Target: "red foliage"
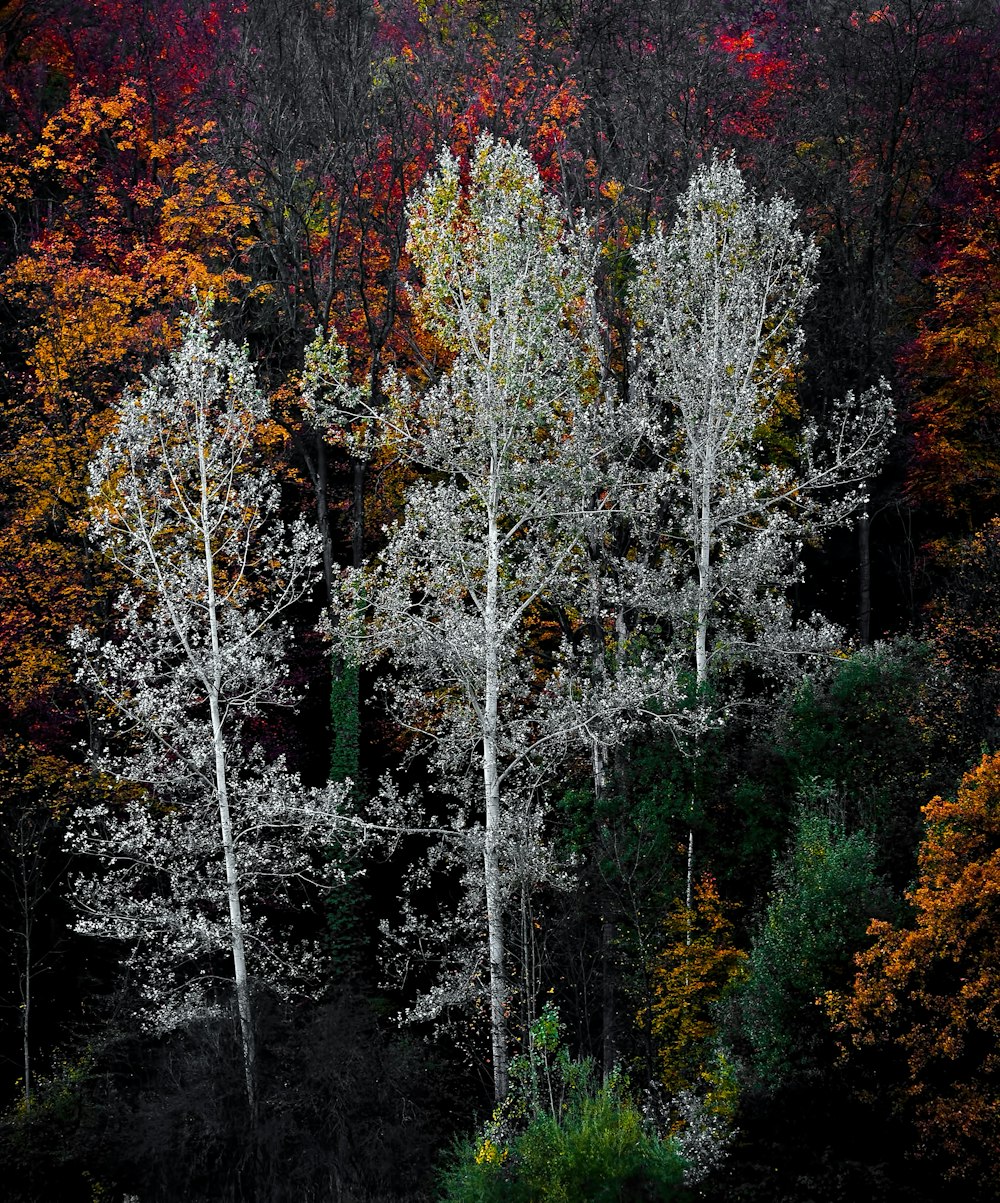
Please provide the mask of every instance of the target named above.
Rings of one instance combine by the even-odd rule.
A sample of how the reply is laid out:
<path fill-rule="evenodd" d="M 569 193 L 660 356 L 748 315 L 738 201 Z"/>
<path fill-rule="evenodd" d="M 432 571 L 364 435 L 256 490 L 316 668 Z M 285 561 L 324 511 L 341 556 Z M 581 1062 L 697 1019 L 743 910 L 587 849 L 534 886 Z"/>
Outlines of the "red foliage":
<path fill-rule="evenodd" d="M 729 71 L 740 87 L 732 106 L 723 119 L 723 129 L 728 135 L 755 140 L 762 140 L 773 136 L 777 123 L 782 118 L 781 104 L 790 102 L 794 94 L 795 76 L 790 60 L 774 50 L 768 48 L 764 41 L 750 29 L 741 30 L 732 28 L 717 33 L 716 46 L 727 57 Z M 768 26 L 774 22 L 774 14 L 769 14 Z"/>
<path fill-rule="evenodd" d="M 934 304 L 919 322 L 917 338 L 906 351 L 902 361 L 915 395 L 909 417 L 913 443 L 907 491 L 913 502 L 935 508 L 949 519 L 959 519 L 967 529 L 1000 512 L 1000 215 L 1000 161 L 996 160 L 964 174 L 963 201 L 947 215 L 933 272 Z"/>

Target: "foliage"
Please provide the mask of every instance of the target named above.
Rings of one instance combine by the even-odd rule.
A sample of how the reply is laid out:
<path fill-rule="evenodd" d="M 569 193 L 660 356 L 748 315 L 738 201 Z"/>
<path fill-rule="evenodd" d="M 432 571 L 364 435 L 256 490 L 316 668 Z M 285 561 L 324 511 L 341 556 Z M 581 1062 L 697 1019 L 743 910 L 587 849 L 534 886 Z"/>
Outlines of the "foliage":
<path fill-rule="evenodd" d="M 477 1139 L 458 1143 L 439 1182 L 442 1203 L 483 1203 L 542 1199 L 569 1202 L 576 1199 L 605 1203 L 637 1199 L 678 1200 L 688 1197 L 683 1187 L 684 1164 L 671 1141 L 651 1130 L 630 1094 L 627 1079 L 616 1071 L 601 1086 L 595 1082 L 592 1063 L 572 1061 L 561 1046 L 558 1013 L 549 1003 L 531 1029 L 531 1049 L 511 1064 L 512 1092 Z"/>
<path fill-rule="evenodd" d="M 512 891 L 535 884 L 518 867 L 536 858 L 538 823 L 532 777 L 544 773 L 580 717 L 552 723 L 546 705 L 544 668 L 530 653 L 535 615 L 562 582 L 580 548 L 591 491 L 590 466 L 574 433 L 594 393 L 596 350 L 590 338 L 587 271 L 557 200 L 545 193 L 537 170 L 523 150 L 485 137 L 474 145 L 466 181 L 459 161 L 446 151 L 409 208 L 409 250 L 424 275 L 416 312 L 455 358 L 447 372 L 416 401 L 408 384 L 399 379 L 393 409 L 379 417 L 387 446 L 419 473 L 407 490 L 404 513 L 389 531 L 376 564 L 354 576 L 343 614 L 348 644 L 359 658 L 387 657 L 400 671 L 385 691 L 395 718 L 429 747 L 432 771 L 471 813 L 456 824 L 472 831 L 465 850 L 480 841 L 486 902 L 493 1063 L 498 1098 L 506 1093 L 508 989 L 503 915 Z M 467 775 L 470 756 L 480 767 L 481 789 Z M 368 612 L 359 632 L 353 617 L 360 606 Z M 480 978 L 477 968 L 464 976 L 467 990 Z"/>
<path fill-rule="evenodd" d="M 933 270 L 934 304 L 918 323 L 918 333 L 904 360 L 915 394 L 910 416 L 914 445 L 907 486 L 910 497 L 919 504 L 932 507 L 969 529 L 998 514 L 997 482 L 1000 471 L 1000 444 L 996 435 L 1000 397 L 1000 361 L 995 334 L 1000 311 L 1000 260 L 996 251 L 1000 229 L 1000 163 L 981 165 L 964 181 L 967 194 L 946 218 L 941 247 Z"/>
<path fill-rule="evenodd" d="M 710 663 L 731 664 L 754 657 L 772 671 L 787 655 L 817 642 L 811 626 L 794 622 L 786 596 L 801 573 L 801 539 L 811 528 L 844 520 L 863 500 L 863 483 L 880 461 L 893 423 L 885 386 L 847 397 L 832 413 L 824 434 L 809 425 L 794 431 L 795 406 L 790 391 L 802 349 L 801 311 L 813 291 L 817 249 L 797 228 L 795 210 L 785 199 L 758 200 L 734 163 L 716 158 L 693 175 L 672 229 L 658 228 L 635 247 L 636 275 L 632 298 L 636 322 L 632 371 L 640 419 L 637 443 L 649 465 L 643 485 L 651 540 L 666 549 L 659 572 L 645 571 L 640 587 L 673 598 L 671 619 L 693 663 L 699 687 L 710 679 Z"/>
<path fill-rule="evenodd" d="M 309 792 L 279 760 L 267 761 L 250 727 L 264 705 L 291 703 L 284 667 L 286 613 L 307 590 L 316 563 L 315 544 L 303 522 L 283 522 L 277 485 L 255 448 L 268 414 L 244 351 L 220 339 L 201 309 L 186 321 L 180 348 L 135 390 L 127 390 L 116 408 L 117 423 L 91 466 L 92 538 L 128 581 L 116 601 L 114 633 L 106 641 L 78 629 L 74 636 L 83 682 L 92 690 L 111 742 L 97 761 L 105 772 L 149 791 L 77 813 L 69 831 L 71 848 L 102 863 L 77 877 L 74 891 L 80 930 L 124 941 L 148 1020 L 170 1029 L 218 1002 L 221 953 L 231 956 L 252 1097 L 253 1030 L 245 945 L 256 977 L 285 992 L 316 975 L 309 956 L 292 952 L 276 928 L 300 903 L 302 889 L 318 877 L 317 852 L 334 823 L 338 791 Z"/>
<path fill-rule="evenodd" d="M 403 1195 L 438 1132 L 468 1118 L 492 1023 L 498 1085 L 507 1051 L 527 1050 L 519 1091 L 533 1100 L 498 1149 L 537 1123 L 537 1157 L 567 1141 L 565 1116 L 604 1104 L 530 1019 L 550 986 L 563 1000 L 573 1047 L 696 1085 L 643 1101 L 646 1133 L 673 1131 L 690 1186 L 725 1146 L 719 1110 L 737 1105 L 740 1136 L 697 1190 L 708 1198 L 910 1202 L 935 1192 L 907 1167 L 897 1129 L 908 1116 L 968 1196 L 992 1197 L 994 1009 L 987 878 L 920 906 L 839 1002 L 851 1056 L 835 1064 L 815 992 L 841 986 L 864 919 L 884 909 L 875 867 L 900 888 L 913 874 L 920 805 L 998 741 L 997 136 L 1000 12 L 992 0 L 698 6 L 690 0 L 336 0 L 5 0 L 0 12 L 0 919 L 12 958 L 0 1087 L 25 1105 L 0 1131 L 7 1192 L 33 1197 L 260 1198 Z M 156 447 L 128 462 L 122 390 L 182 343 L 176 319 L 195 286 L 250 349 L 230 375 L 245 382 L 251 355 L 273 417 L 245 424 L 273 519 L 252 535 L 240 616 L 265 615 L 269 585 L 288 563 L 268 536 L 314 526 L 301 593 L 241 660 L 226 701 L 204 669 L 210 634 L 160 657 L 170 627 L 123 541 L 119 561 L 88 539 L 88 466 L 105 455 L 108 496 L 130 476 L 158 484 Z M 374 982 L 374 921 L 384 920 L 392 981 L 378 1007 L 444 1023 L 468 1075 L 443 1113 L 374 1052 L 380 1035 L 300 995 L 334 975 Z M 247 1125 L 236 1027 L 205 1012 L 230 999 L 244 925 L 261 1042 L 258 1125 Z M 69 932 L 69 883 L 80 870 L 79 891 L 129 919 L 128 953 L 176 951 L 111 995 L 120 941 Z M 350 778 L 383 857 L 363 898 L 354 837 L 307 781 Z M 371 672 L 328 660 L 305 626 L 337 592 L 338 560 L 359 570 L 337 622 Z M 745 917 L 702 944 L 690 908 L 696 852 Z M 991 828 L 963 787 L 954 805 L 976 818 L 928 826 L 923 853 L 990 859 L 971 837 Z M 905 627 L 926 637 L 856 650 L 814 610 L 845 623 L 857 568 L 860 641 Z M 193 1002 L 180 1027 L 149 1033 L 141 987 Z M 750 948 L 751 982 L 723 994 L 718 959 Z M 878 478 L 890 426 L 885 375 L 910 418 Z M 94 672 L 78 682 L 68 634 L 91 631 Z M 612 1144 L 629 1102 L 622 1086 L 598 1124 Z M 814 793 L 811 843 L 793 799 L 801 784 Z M 793 827 L 793 843 L 762 900 L 769 859 Z M 851 1098 L 851 1082 L 890 1082 L 883 1097 Z M 51 1050 L 68 1040 L 67 1067 L 44 1077 Z M 269 1009 L 294 976 L 300 981 L 280 1020 Z M 933 927 L 920 969 L 905 954 Z M 176 513 L 159 546 L 182 549 Z M 142 684 L 112 690 L 109 664 Z M 82 771 L 88 750 L 118 778 Z M 860 511 L 856 562 L 843 532 Z M 191 737 L 155 744 L 178 718 Z M 191 584 L 168 556 L 164 583 Z"/>
<path fill-rule="evenodd" d="M 169 130 L 158 130 L 156 115 L 134 84 L 124 84 L 109 96 L 74 88 L 65 106 L 46 123 L 36 146 L 25 148 L 32 192 L 51 189 L 61 201 L 3 278 L 3 295 L 25 310 L 28 364 L 38 389 L 53 400 L 82 395 L 107 400 L 124 377 L 165 347 L 171 336 L 170 318 L 194 288 L 225 301 L 247 280 L 236 265 L 248 241 L 246 209 L 238 203 L 235 177 L 219 168 L 207 154 L 211 130 L 184 120 Z"/>
<path fill-rule="evenodd" d="M 868 930 L 872 945 L 857 956 L 857 976 L 848 988 L 827 998 L 848 1056 L 863 1058 L 875 1050 L 891 1055 L 879 1076 L 903 1113 L 911 1116 L 919 1135 L 919 1152 L 941 1162 L 948 1176 L 962 1180 L 987 1199 L 995 1188 L 995 1164 L 1000 1144 L 1000 1064 L 997 1057 L 998 900 L 1000 889 L 1000 754 L 988 754 L 963 778 L 955 799 L 935 797 L 924 808 L 925 829 L 916 884 L 908 896 L 913 916 L 905 926 L 876 920 Z"/>
<path fill-rule="evenodd" d="M 647 1012 L 639 1016 L 649 1026 L 659 1062 L 662 1083 L 670 1095 L 695 1085 L 710 1067 L 712 1038 L 715 1032 L 715 1005 L 740 979 L 745 969 L 746 954 L 735 945 L 733 928 L 713 878 L 703 875 L 694 887 L 691 909 L 679 899 L 663 924 L 662 944 L 651 972 L 653 997 Z"/>
<path fill-rule="evenodd" d="M 107 405 L 130 376 L 164 350 L 174 335 L 174 317 L 194 284 L 227 300 L 244 279 L 237 264 L 247 236 L 245 214 L 233 196 L 233 178 L 220 170 L 208 154 L 210 128 L 190 114 L 180 117 L 165 98 L 96 65 L 100 83 L 86 78 L 43 102 L 36 85 L 47 69 L 58 75 L 95 69 L 86 44 L 88 25 L 106 20 L 116 29 L 117 49 L 124 56 L 135 48 L 136 35 L 151 50 L 156 20 L 137 31 L 135 4 L 91 4 L 106 16 L 85 18 L 81 4 L 55 18 L 50 5 L 9 5 L 2 35 L 27 28 L 30 47 L 22 48 L 31 66 L 6 98 L 20 114 L 0 139 L 6 188 L 3 197 L 4 258 L 0 272 L 0 299 L 5 315 L 4 375 L 0 395 L 3 428 L 0 461 L 0 609 L 0 699 L 6 722 L 23 732 L 50 766 L 63 757 L 63 804 L 74 796 L 78 742 L 85 737 L 85 710 L 75 686 L 66 633 L 75 626 L 91 622 L 109 604 L 113 586 L 104 565 L 96 565 L 85 538 L 87 465 L 107 431 Z M 172 3 L 175 39 L 190 49 L 189 33 Z M 172 86 L 197 69 L 194 58 L 171 81 Z"/>
<path fill-rule="evenodd" d="M 955 544 L 938 557 L 938 564 L 947 574 L 926 609 L 927 632 L 940 670 L 940 685 L 927 708 L 924 721 L 928 736 L 940 740 L 942 750 L 956 773 L 964 770 L 984 747 L 993 747 L 1000 738 L 1000 631 L 995 629 L 1000 581 L 1000 519 L 994 518 L 973 534 Z"/>
<path fill-rule="evenodd" d="M 362 871 L 352 840 L 333 842 L 325 852 L 332 866 L 332 887 L 326 902 L 326 950 L 332 979 L 342 981 L 358 972 L 362 964 L 365 941 L 364 930 L 364 906 L 366 896 L 361 884 Z M 330 694 L 330 757 L 329 780 L 334 783 L 349 783 L 355 807 L 360 799 L 359 760 L 360 719 L 359 704 L 359 671 L 357 665 L 340 657 L 333 658 Z"/>
<path fill-rule="evenodd" d="M 352 781 L 357 788 L 359 769 L 359 674 L 357 665 L 338 660 L 333 667 L 330 698 L 331 728 L 330 779 L 335 782 Z"/>
<path fill-rule="evenodd" d="M 36 1093 L 31 1108 L 20 1107 L 6 1114 L 0 1122 L 0 1154 L 12 1203 L 31 1203 L 41 1197 L 58 1197 L 70 1203 L 93 1203 L 95 1179 L 99 1182 L 101 1173 L 88 1153 L 96 1115 L 81 1104 L 81 1098 L 92 1081 L 92 1057 L 89 1053 L 78 1059 L 65 1060 L 48 1076 L 36 1082 Z"/>
<path fill-rule="evenodd" d="M 878 864 L 901 889 L 911 881 L 920 832 L 919 801 L 930 774 L 950 776 L 947 760 L 941 764 L 939 716 L 945 684 L 935 666 L 932 646 L 904 637 L 845 654 L 824 670 L 808 676 L 788 697 L 774 721 L 779 761 L 789 778 L 786 788 L 795 790 L 811 782 L 824 782 L 852 809 L 848 818 L 872 833 Z"/>
<path fill-rule="evenodd" d="M 870 917 L 886 907 L 887 898 L 875 868 L 874 847 L 865 831 L 849 832 L 836 812 L 834 796 L 821 794 L 802 804 L 786 856 L 778 863 L 767 908 L 747 959 L 745 980 L 736 993 L 734 1010 L 726 1025 L 731 1039 L 746 1046 L 745 1076 L 749 1086 L 771 1093 L 784 1084 L 813 1075 L 829 1058 L 823 1053 L 830 1040 L 820 1003 L 825 992 L 838 987 L 850 971 L 852 952 L 863 945 Z"/>

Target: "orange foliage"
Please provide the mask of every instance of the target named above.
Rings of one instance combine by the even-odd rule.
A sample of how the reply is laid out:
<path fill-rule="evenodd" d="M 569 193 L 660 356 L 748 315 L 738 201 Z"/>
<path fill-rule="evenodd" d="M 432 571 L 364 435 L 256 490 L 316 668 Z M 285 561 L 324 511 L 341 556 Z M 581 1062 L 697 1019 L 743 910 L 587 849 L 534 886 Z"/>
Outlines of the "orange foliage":
<path fill-rule="evenodd" d="M 37 145 L 6 148 L 25 164 L 16 189 L 39 197 L 36 208 L 37 235 L 3 280 L 3 293 L 29 314 L 29 360 L 39 387 L 52 394 L 88 381 L 88 388 L 104 393 L 108 374 L 114 386 L 141 360 L 162 350 L 170 317 L 188 298 L 192 287 L 225 301 L 246 278 L 238 269 L 239 256 L 249 244 L 247 212 L 234 200 L 234 185 L 207 157 L 210 129 L 180 124 L 169 136 L 154 137 L 148 104 L 128 83 L 108 98 L 74 89 L 65 107 L 47 121 Z M 40 198 L 47 193 L 60 198 L 43 206 Z"/>
<path fill-rule="evenodd" d="M 934 276 L 935 304 L 919 324 L 918 337 L 903 360 L 917 395 L 912 407 L 913 457 L 907 490 L 913 500 L 938 507 L 945 515 L 973 525 L 1000 510 L 1000 249 L 1000 163 L 995 162 L 975 179 L 966 180 L 974 192 L 968 208 L 955 216 Z"/>
<path fill-rule="evenodd" d="M 541 32 L 532 13 L 485 16 L 476 4 L 445 2 L 433 17 L 430 4 L 424 5 L 423 23 L 432 42 L 428 53 L 442 66 L 446 60 L 457 60 L 459 65 L 437 80 L 421 79 L 418 92 L 434 110 L 427 114 L 429 126 L 441 129 L 456 154 L 465 154 L 484 131 L 527 146 L 547 184 L 559 182 L 567 149 L 567 135 L 582 113 L 586 101 L 568 67 L 569 49 L 562 44 L 565 32 Z"/>
<path fill-rule="evenodd" d="M 925 833 L 920 853 L 918 883 L 908 897 L 914 909 L 913 926 L 899 929 L 886 922 L 873 922 L 868 930 L 876 942 L 857 958 L 858 972 L 851 993 L 828 999 L 847 1050 L 894 1050 L 901 1059 L 896 1102 L 913 1114 L 926 1154 L 944 1153 L 951 1176 L 975 1178 L 992 1175 L 1000 1150 L 1000 754 L 991 754 L 964 777 L 955 801 L 936 797 L 924 807 Z"/>
<path fill-rule="evenodd" d="M 739 977 L 747 955 L 735 947 L 733 929 L 713 878 L 704 875 L 694 888 L 693 906 L 690 910 L 680 899 L 664 922 L 666 941 L 652 968 L 653 1002 L 639 1020 L 649 1026 L 661 1065 L 662 1082 L 671 1093 L 692 1085 L 704 1070 L 708 1043 L 715 1030 L 711 1007 Z"/>
<path fill-rule="evenodd" d="M 73 88 L 65 106 L 47 120 L 38 137 L 8 138 L 0 151 L 21 164 L 3 201 L 17 208 L 33 237 L 0 280 L 0 293 L 17 322 L 24 363 L 5 377 L 0 491 L 6 517 L 0 532 L 0 696 L 8 712 L 50 727 L 67 708 L 71 676 L 66 651 L 66 634 L 99 601 L 102 591 L 87 553 L 81 519 L 89 459 L 104 431 L 104 407 L 138 371 L 161 353 L 171 338 L 171 318 L 189 299 L 192 287 L 228 300 L 244 280 L 238 261 L 248 239 L 246 216 L 228 181 L 207 155 L 208 129 L 184 125 L 155 137 L 149 105 L 130 83 L 104 98 Z"/>

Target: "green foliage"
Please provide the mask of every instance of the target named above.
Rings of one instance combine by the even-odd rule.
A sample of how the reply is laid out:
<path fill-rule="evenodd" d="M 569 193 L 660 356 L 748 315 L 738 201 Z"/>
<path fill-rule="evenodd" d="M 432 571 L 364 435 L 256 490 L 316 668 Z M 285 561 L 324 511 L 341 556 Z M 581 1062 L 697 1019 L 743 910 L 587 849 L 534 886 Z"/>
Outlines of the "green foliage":
<path fill-rule="evenodd" d="M 684 841 L 691 818 L 691 783 L 688 768 L 671 742 L 649 738 L 629 749 L 627 760 L 614 785 L 596 800 L 591 788 L 567 790 L 558 801 L 560 842 L 565 853 L 572 856 L 594 856 L 597 872 L 613 893 L 622 886 L 622 879 L 628 877 L 629 891 L 638 899 L 668 902 L 675 883 L 668 880 L 678 846 Z"/>
<path fill-rule="evenodd" d="M 920 804 L 928 792 L 928 746 L 919 726 L 920 709 L 933 671 L 930 647 L 906 637 L 860 650 L 838 662 L 826 680 L 807 678 L 789 699 L 779 719 L 778 743 L 782 760 L 794 785 L 815 780 L 829 783 L 840 796 L 851 799 L 854 818 L 874 834 L 881 866 L 901 889 L 911 878 L 920 830 Z"/>
<path fill-rule="evenodd" d="M 637 1057 L 644 1061 L 644 1078 L 656 1074 L 650 1040 L 630 1020 L 653 1002 L 650 964 L 661 940 L 660 923 L 672 899 L 684 890 L 687 825 L 690 821 L 690 776 L 674 745 L 653 738 L 637 743 L 616 760 L 610 788 L 596 798 L 591 788 L 568 789 L 557 801 L 556 843 L 562 856 L 576 860 L 587 889 L 561 895 L 566 936 L 555 950 L 557 959 L 579 946 L 600 975 L 600 987 L 585 979 L 570 961 L 554 964 L 551 980 L 559 980 L 567 1018 L 576 1033 L 600 1033 L 601 1043 L 585 1050 L 600 1053 L 605 1063 L 618 1057 L 632 1064 Z M 608 1001 L 598 1029 L 592 1007 L 602 995 Z M 606 1031 L 603 1023 L 613 1006 L 615 1012 Z"/>
<path fill-rule="evenodd" d="M 924 759 L 912 718 L 916 696 L 931 671 L 931 648 L 908 637 L 888 643 L 879 643 L 839 660 L 826 683 L 808 677 L 793 696 L 784 713 L 782 752 L 792 774 L 798 780 L 820 779 L 832 781 L 869 809 L 872 821 L 878 817 L 880 803 L 907 771 L 914 772 Z"/>
<path fill-rule="evenodd" d="M 23 1099 L 0 1118 L 0 1159 L 4 1180 L 4 1198 L 13 1203 L 30 1203 L 43 1198 L 57 1198 L 68 1203 L 88 1203 L 93 1197 L 91 1175 L 85 1167 L 94 1168 L 94 1160 L 88 1156 L 94 1140 L 95 1113 L 87 1098 L 91 1085 L 93 1059 L 88 1049 L 78 1061 L 63 1061 L 49 1077 L 37 1079 L 31 1106 L 27 1106 Z"/>
<path fill-rule="evenodd" d="M 830 1037 L 820 1001 L 825 992 L 843 984 L 849 975 L 853 953 L 863 946 L 870 918 L 886 909 L 888 894 L 875 868 L 875 849 L 869 836 L 863 831 L 848 832 L 842 818 L 816 804 L 831 803 L 827 793 L 801 806 L 788 852 L 776 868 L 769 904 L 749 955 L 747 978 L 736 994 L 736 1004 L 727 1017 L 734 1040 L 740 1032 L 749 1046 L 747 1072 L 752 1085 L 769 1092 L 795 1079 L 815 1073 L 823 1061 L 823 1048 Z"/>
<path fill-rule="evenodd" d="M 456 1147 L 452 1166 L 441 1176 L 441 1203 L 533 1203 L 537 1200 L 551 1201 L 592 1200 L 596 1203 L 625 1203 L 638 1198 L 667 1201 L 687 1198 L 682 1182 L 683 1163 L 670 1142 L 649 1134 L 635 1105 L 624 1097 L 620 1086 L 612 1081 L 592 1094 L 581 1093 L 558 1119 L 544 1113 L 502 1148 L 488 1135 L 477 1141 L 464 1141 Z"/>
<path fill-rule="evenodd" d="M 359 974 L 365 958 L 366 942 L 363 917 L 368 895 L 361 885 L 361 869 L 357 855 L 345 847 L 333 845 L 327 851 L 328 861 L 340 871 L 331 875 L 340 881 L 331 890 L 326 900 L 326 948 L 332 980 L 339 981 Z M 333 660 L 330 697 L 331 739 L 329 781 L 334 782 L 351 782 L 355 801 L 359 796 L 359 740 L 360 726 L 358 665 L 336 655 Z"/>
<path fill-rule="evenodd" d="M 572 1060 L 562 1043 L 562 1028 L 556 1008 L 548 1003 L 530 1031 L 529 1052 L 511 1062 L 512 1092 L 477 1138 L 457 1143 L 440 1180 L 440 1203 L 584 1203 L 625 1203 L 637 1199 L 679 1201 L 689 1197 L 683 1186 L 684 1163 L 672 1140 L 662 1138 L 648 1125 L 629 1092 L 628 1080 L 616 1070 L 603 1085 L 596 1085 L 593 1062 Z"/>
<path fill-rule="evenodd" d="M 359 767 L 359 671 L 357 665 L 337 657 L 332 667 L 330 703 L 331 727 L 330 780 L 336 782 L 352 781 L 357 791 Z"/>
<path fill-rule="evenodd" d="M 367 935 L 365 927 L 365 911 L 368 901 L 368 894 L 361 884 L 361 871 L 357 854 L 353 850 L 332 844 L 326 851 L 328 863 L 335 866 L 343 878 L 330 891 L 325 899 L 326 929 L 324 944 L 331 982 L 341 983 L 362 973 L 367 959 Z"/>

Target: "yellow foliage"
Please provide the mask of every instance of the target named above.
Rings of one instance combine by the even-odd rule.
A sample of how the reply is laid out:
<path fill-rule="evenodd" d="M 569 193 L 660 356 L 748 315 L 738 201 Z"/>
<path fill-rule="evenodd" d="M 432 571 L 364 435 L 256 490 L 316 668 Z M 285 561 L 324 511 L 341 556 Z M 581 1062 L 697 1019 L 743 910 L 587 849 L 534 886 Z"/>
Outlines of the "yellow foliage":
<path fill-rule="evenodd" d="M 0 205 L 23 207 L 26 249 L 0 279 L 0 293 L 17 319 L 24 355 L 22 377 L 5 390 L 0 461 L 0 497 L 5 509 L 0 548 L 0 694 L 13 714 L 64 711 L 72 674 L 65 641 L 70 628 L 86 618 L 109 586 L 90 559 L 83 533 L 88 464 L 106 429 L 107 405 L 138 372 L 162 355 L 174 337 L 176 312 L 189 303 L 192 288 L 223 301 L 235 298 L 244 281 L 240 262 L 250 240 L 248 212 L 236 199 L 239 184 L 209 157 L 211 128 L 186 125 L 155 133 L 150 107 L 136 88 L 127 84 L 108 97 L 76 88 L 38 134 L 0 140 Z"/>
<path fill-rule="evenodd" d="M 475 1157 L 476 1165 L 487 1164 L 502 1164 L 506 1159 L 509 1151 L 505 1148 L 501 1148 L 490 1139 L 485 1137 L 477 1150 Z"/>
<path fill-rule="evenodd" d="M 747 955 L 734 946 L 732 926 L 714 880 L 706 875 L 695 885 L 691 910 L 679 899 L 664 922 L 665 944 L 651 967 L 654 1001 L 638 1017 L 651 1031 L 661 1066 L 662 1081 L 671 1093 L 690 1086 L 705 1073 L 704 1063 L 710 1038 L 715 1031 L 710 1008 L 741 975 Z"/>

